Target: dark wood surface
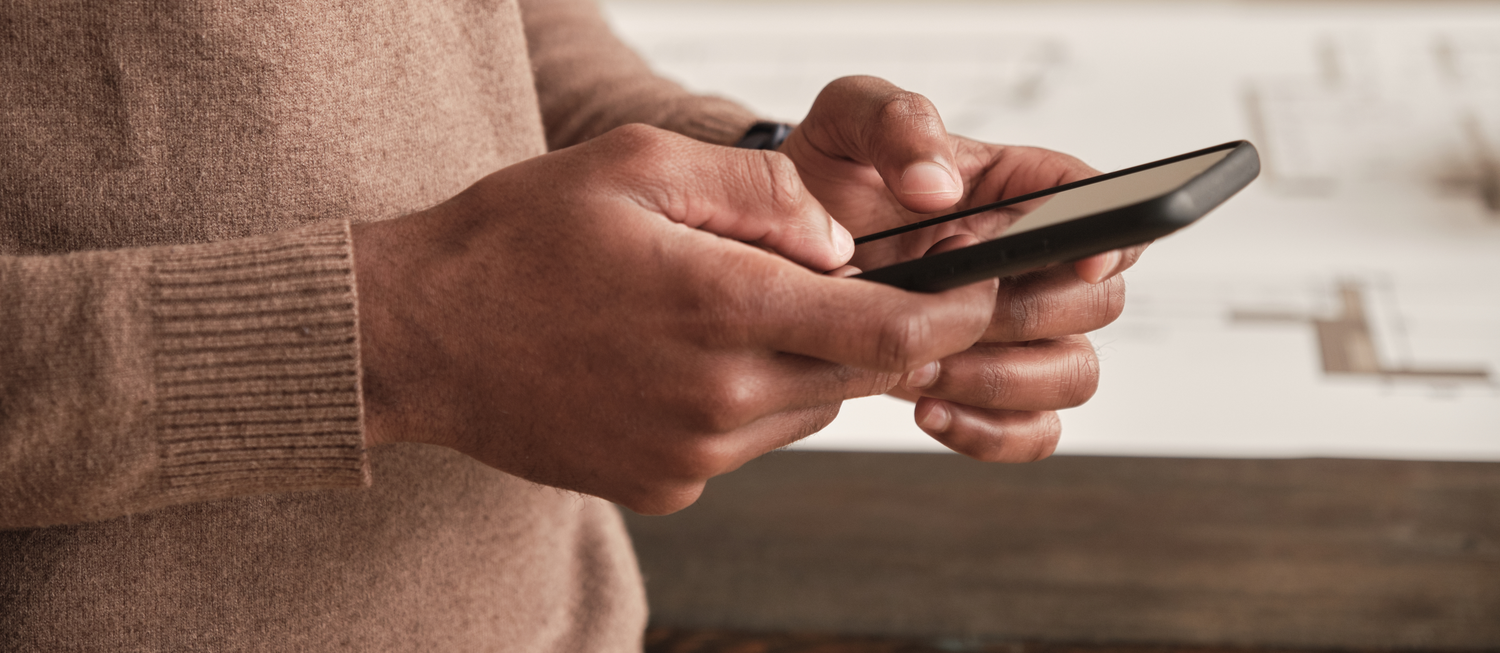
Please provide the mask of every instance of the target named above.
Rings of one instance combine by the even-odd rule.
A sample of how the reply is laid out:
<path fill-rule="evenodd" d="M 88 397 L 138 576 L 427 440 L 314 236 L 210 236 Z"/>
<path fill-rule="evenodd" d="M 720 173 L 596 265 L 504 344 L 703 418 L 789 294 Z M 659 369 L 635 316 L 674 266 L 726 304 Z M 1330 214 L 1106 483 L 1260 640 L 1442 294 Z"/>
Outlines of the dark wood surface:
<path fill-rule="evenodd" d="M 1340 460 L 1213 460 L 1065 457 L 1022 466 L 986 465 L 949 455 L 781 452 L 712 482 L 698 505 L 664 519 L 627 516 L 641 559 L 656 626 L 682 632 L 814 633 L 906 638 L 904 646 L 927 642 L 1011 642 L 1222 647 L 1264 649 L 1340 649 L 1500 650 L 1500 464 Z M 701 648 L 705 651 L 825 651 L 782 642 L 783 648 Z M 669 637 L 661 651 L 700 651 Z"/>
<path fill-rule="evenodd" d="M 939 638 L 910 638 L 807 634 L 770 634 L 715 630 L 702 630 L 655 627 L 648 630 L 646 636 L 646 653 L 1333 653 L 1310 649 L 1248 649 L 1205 646 L 1182 646 L 1135 644 L 1078 644 L 1043 642 L 1011 642 L 991 643 Z M 1366 651 L 1343 650 L 1336 653 L 1377 653 L 1377 648 Z"/>

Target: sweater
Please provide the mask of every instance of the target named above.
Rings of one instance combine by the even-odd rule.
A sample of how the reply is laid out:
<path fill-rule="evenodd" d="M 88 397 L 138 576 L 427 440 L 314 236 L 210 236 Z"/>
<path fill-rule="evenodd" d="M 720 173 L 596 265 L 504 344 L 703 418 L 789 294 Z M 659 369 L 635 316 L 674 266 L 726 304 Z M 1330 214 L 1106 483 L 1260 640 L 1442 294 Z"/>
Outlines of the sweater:
<path fill-rule="evenodd" d="M 731 143 L 754 119 L 728 101 L 694 95 L 653 75 L 610 31 L 588 0 L 383 0 L 355 3 L 302 0 L 203 0 L 93 3 L 19 0 L 0 7 L 0 651 L 334 650 L 389 651 L 638 651 L 646 614 L 641 579 L 617 510 L 604 501 L 519 480 L 447 449 L 416 444 L 363 448 L 357 281 L 352 274 L 349 224 L 401 216 L 444 201 L 489 172 L 632 122 L 644 122 L 712 142 Z"/>

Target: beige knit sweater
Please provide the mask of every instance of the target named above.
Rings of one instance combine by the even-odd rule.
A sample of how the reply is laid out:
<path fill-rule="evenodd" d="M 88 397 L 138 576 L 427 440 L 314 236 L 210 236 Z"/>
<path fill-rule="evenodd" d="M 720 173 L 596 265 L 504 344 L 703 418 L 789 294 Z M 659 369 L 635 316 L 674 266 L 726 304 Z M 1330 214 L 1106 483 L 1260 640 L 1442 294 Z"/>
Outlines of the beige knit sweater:
<path fill-rule="evenodd" d="M 348 223 L 395 217 L 439 203 L 493 170 L 631 122 L 647 122 L 715 142 L 732 141 L 753 118 L 725 101 L 696 97 L 655 77 L 611 35 L 588 0 L 371 0 L 220 0 L 81 2 L 18 0 L 0 5 L 0 651 L 332 650 L 389 651 L 613 651 L 639 648 L 645 599 L 619 515 L 610 504 L 512 478 L 445 449 L 408 445 L 362 450 L 357 282 L 352 275 Z"/>

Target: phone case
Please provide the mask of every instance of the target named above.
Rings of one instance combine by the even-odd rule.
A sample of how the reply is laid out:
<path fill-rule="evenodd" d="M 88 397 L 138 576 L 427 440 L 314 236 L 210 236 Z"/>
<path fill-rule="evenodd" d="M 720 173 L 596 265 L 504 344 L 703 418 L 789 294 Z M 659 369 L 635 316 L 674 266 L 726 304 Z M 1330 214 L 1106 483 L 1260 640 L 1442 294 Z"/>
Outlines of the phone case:
<path fill-rule="evenodd" d="M 865 272 L 854 277 L 916 291 L 936 292 L 995 277 L 1009 276 L 1157 239 L 1195 222 L 1244 188 L 1259 175 L 1260 165 L 1257 151 L 1249 141 L 1236 141 L 1095 177 L 857 239 L 858 244 L 901 234 L 942 222 L 1137 173 L 1141 171 L 1224 150 L 1232 150 L 1224 158 L 1176 188 L 1149 199 L 1125 206 L 960 249 Z"/>

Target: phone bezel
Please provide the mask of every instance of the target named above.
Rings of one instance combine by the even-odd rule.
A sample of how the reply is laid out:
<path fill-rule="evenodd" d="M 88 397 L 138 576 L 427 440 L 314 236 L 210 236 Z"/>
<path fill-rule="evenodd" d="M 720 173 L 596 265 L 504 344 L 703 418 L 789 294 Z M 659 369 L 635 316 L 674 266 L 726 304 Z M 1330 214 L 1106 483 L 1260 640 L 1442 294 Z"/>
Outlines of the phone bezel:
<path fill-rule="evenodd" d="M 951 251 L 864 272 L 854 277 L 916 291 L 937 292 L 994 277 L 1008 276 L 1153 240 L 1191 224 L 1247 186 L 1258 176 L 1260 165 L 1256 149 L 1249 141 L 1235 141 L 1215 146 L 907 225 L 855 239 L 856 246 L 999 208 L 1134 174 L 1142 171 L 1230 149 L 1224 158 L 1174 189 L 1144 201 Z"/>

